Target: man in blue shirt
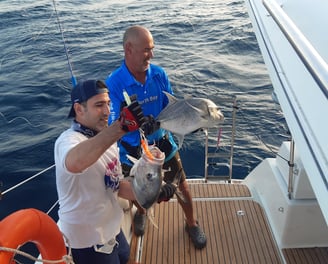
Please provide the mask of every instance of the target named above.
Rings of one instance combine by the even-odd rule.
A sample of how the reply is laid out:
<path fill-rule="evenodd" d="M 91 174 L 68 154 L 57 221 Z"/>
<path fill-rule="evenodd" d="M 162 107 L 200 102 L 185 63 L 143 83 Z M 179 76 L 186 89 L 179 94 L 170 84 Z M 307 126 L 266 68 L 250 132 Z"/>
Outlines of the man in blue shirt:
<path fill-rule="evenodd" d="M 123 39 L 123 45 L 125 58 L 120 67 L 107 77 L 106 82 L 110 92 L 111 98 L 111 107 L 109 123 L 113 122 L 118 119 L 121 108 L 125 101 L 123 93 L 125 90 L 129 96 L 136 94 L 138 101 L 142 108 L 144 115 L 156 118 L 163 108 L 168 104 L 168 100 L 163 91 L 173 94 L 171 86 L 166 73 L 161 67 L 151 64 L 150 61 L 154 56 L 153 52 L 154 46 L 153 38 L 149 30 L 141 26 L 132 26 L 126 30 Z M 186 217 L 186 229 L 195 247 L 200 249 L 206 246 L 206 237 L 199 225 L 193 214 L 192 198 L 188 186 L 185 173 L 183 169 L 178 150 L 171 133 L 162 129 L 157 127 L 154 132 L 145 130 L 149 144 L 156 144 L 165 154 L 165 161 L 163 168 L 168 170 L 164 176 L 164 181 L 172 183 L 175 179 L 179 179 L 178 187 L 184 197 L 184 201 L 178 198 L 179 204 L 181 205 Z M 140 135 L 138 130 L 127 134 L 118 142 L 120 153 L 120 160 L 122 164 L 123 172 L 127 177 L 132 166 L 132 162 L 128 159 L 127 154 L 139 158 L 141 153 L 140 140 Z M 134 218 L 134 230 L 136 235 L 143 235 L 145 226 L 146 219 L 145 210 L 136 204 L 138 209 Z"/>

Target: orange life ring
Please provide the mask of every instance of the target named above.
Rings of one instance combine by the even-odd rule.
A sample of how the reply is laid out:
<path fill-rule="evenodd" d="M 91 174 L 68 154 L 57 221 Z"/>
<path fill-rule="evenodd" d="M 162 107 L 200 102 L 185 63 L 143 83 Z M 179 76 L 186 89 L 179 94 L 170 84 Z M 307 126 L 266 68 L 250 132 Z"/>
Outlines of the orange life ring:
<path fill-rule="evenodd" d="M 15 249 L 19 246 L 32 241 L 38 249 L 43 259 L 48 260 L 59 260 L 67 254 L 63 237 L 55 221 L 48 215 L 36 209 L 23 209 L 12 214 L 3 219 L 0 223 L 0 246 Z M 15 263 L 12 259 L 14 253 L 2 251 L 0 251 L 0 263 L 3 264 Z"/>

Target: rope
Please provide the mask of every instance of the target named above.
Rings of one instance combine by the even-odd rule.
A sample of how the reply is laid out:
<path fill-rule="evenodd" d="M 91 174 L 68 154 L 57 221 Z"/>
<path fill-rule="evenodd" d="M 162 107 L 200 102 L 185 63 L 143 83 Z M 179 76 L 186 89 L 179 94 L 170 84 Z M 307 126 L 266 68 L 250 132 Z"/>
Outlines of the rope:
<path fill-rule="evenodd" d="M 35 262 L 40 262 L 52 264 L 60 263 L 64 262 L 67 264 L 74 264 L 73 259 L 71 255 L 66 255 L 61 258 L 63 259 L 57 260 L 49 260 L 39 259 L 27 253 L 17 249 L 15 249 L 4 247 L 0 247 L 0 251 L 10 252 L 15 254 L 16 255 L 20 255 L 25 257 Z"/>
<path fill-rule="evenodd" d="M 46 213 L 48 216 L 50 213 L 56 206 L 59 202 L 59 201 L 58 199 Z"/>
<path fill-rule="evenodd" d="M 274 155 L 278 156 L 279 157 L 285 161 L 288 162 L 288 158 L 283 157 L 278 153 L 272 149 L 269 145 L 264 142 L 259 134 L 255 133 L 254 132 L 254 136 L 268 149 L 268 151 Z M 242 111 L 240 111 L 241 114 L 245 120 L 246 120 L 250 120 L 246 117 L 246 114 Z M 249 121 L 248 124 L 255 132 L 256 129 L 251 125 L 252 123 L 253 122 Z M 241 110 L 243 110 L 242 107 Z"/>
<path fill-rule="evenodd" d="M 3 192 L 2 191 L 2 195 L 3 195 L 16 188 L 31 180 L 40 175 L 49 170 L 55 166 L 55 164 L 54 164 L 49 167 L 36 174 L 25 180 L 19 183 Z"/>

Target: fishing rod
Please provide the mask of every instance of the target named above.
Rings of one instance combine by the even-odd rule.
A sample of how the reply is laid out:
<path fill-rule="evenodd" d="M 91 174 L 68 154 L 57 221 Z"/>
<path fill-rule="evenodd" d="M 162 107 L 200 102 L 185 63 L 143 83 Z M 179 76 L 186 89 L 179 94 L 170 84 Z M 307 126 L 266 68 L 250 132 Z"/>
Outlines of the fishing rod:
<path fill-rule="evenodd" d="M 72 80 L 73 89 L 77 84 L 77 80 L 73 73 L 72 66 L 69 57 L 68 50 L 64 36 L 59 17 L 56 6 L 56 2 L 57 1 L 53 0 L 54 9 L 56 14 L 57 20 L 59 26 L 60 32 L 61 33 L 64 46 L 65 52 L 67 59 L 69 69 L 71 77 L 71 82 Z"/>

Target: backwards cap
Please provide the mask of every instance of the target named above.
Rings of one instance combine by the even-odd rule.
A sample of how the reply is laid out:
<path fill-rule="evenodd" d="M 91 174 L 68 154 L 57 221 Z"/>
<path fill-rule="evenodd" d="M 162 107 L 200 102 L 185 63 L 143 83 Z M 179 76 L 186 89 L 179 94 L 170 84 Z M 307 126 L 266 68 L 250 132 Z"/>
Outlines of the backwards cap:
<path fill-rule="evenodd" d="M 81 81 L 72 89 L 71 94 L 71 99 L 72 105 L 68 117 L 75 117 L 76 115 L 74 108 L 74 103 L 80 103 L 85 102 L 90 98 L 98 94 L 104 93 L 108 93 L 108 91 L 107 87 L 103 81 L 99 80 L 87 80 L 85 81 Z"/>

